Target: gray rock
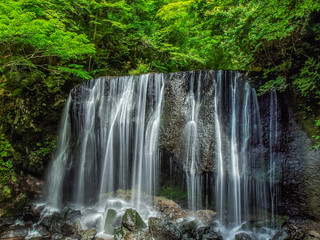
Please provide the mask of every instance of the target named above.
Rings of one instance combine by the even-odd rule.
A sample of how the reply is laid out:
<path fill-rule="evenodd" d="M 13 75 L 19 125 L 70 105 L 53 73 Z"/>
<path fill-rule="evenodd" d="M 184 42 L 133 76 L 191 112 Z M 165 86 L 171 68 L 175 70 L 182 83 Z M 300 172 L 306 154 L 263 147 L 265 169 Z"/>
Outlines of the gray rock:
<path fill-rule="evenodd" d="M 196 220 L 193 220 L 185 219 L 179 224 L 179 228 L 182 234 L 186 236 L 187 236 L 188 239 L 193 238 L 195 238 L 197 234 L 196 235 L 198 224 Z"/>
<path fill-rule="evenodd" d="M 71 225 L 77 220 L 79 220 L 81 216 L 81 211 L 79 210 L 68 209 L 65 214 L 64 219 L 66 223 L 66 224 Z"/>
<path fill-rule="evenodd" d="M 289 240 L 290 238 L 287 232 L 283 230 L 278 231 L 273 237 L 272 240 Z"/>
<path fill-rule="evenodd" d="M 239 233 L 235 235 L 235 240 L 254 240 L 255 238 L 249 234 L 247 233 Z"/>
<path fill-rule="evenodd" d="M 26 237 L 31 229 L 31 226 L 26 226 L 28 227 L 22 226 L 14 226 L 10 227 L 5 231 L 1 233 L 0 234 L 0 239 L 21 238 L 22 238 Z"/>
<path fill-rule="evenodd" d="M 181 232 L 177 226 L 171 222 L 163 220 L 159 218 L 154 217 L 150 217 L 148 221 L 149 229 L 149 231 L 152 237 L 156 238 L 155 239 L 162 240 L 173 239 L 171 240 L 177 239 L 181 239 L 182 235 Z"/>

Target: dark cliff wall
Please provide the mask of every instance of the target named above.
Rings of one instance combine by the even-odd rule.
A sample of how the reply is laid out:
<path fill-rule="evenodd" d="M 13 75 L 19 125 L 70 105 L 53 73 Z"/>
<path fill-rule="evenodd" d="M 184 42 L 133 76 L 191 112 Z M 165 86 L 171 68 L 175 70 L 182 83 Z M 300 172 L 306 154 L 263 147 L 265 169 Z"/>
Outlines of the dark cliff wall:
<path fill-rule="evenodd" d="M 276 153 L 276 171 L 275 180 L 277 196 L 275 199 L 277 206 L 277 213 L 292 216 L 305 217 L 320 220 L 320 150 L 310 150 L 312 142 L 299 124 L 291 101 L 290 93 L 278 94 L 278 101 L 277 112 L 279 128 L 279 136 L 277 145 L 273 149 Z M 187 121 L 188 106 L 187 99 L 189 88 L 191 72 L 167 74 L 166 84 L 160 142 L 161 148 L 165 149 L 163 163 L 172 161 L 176 161 L 180 167 L 178 171 L 174 171 L 174 174 L 183 174 L 183 165 L 184 161 L 183 154 L 183 130 Z M 199 112 L 198 129 L 199 144 L 200 148 L 198 165 L 201 173 L 210 173 L 214 182 L 216 161 L 215 156 L 214 98 L 214 87 L 213 80 L 216 76 L 217 72 L 213 71 L 201 72 L 201 105 Z M 270 128 L 269 124 L 270 112 L 270 94 L 267 93 L 262 96 L 258 97 L 263 134 L 263 143 L 264 159 L 267 172 L 269 165 L 269 157 L 270 153 L 269 144 L 269 136 Z M 161 180 L 165 183 L 169 175 L 167 173 L 163 175 L 166 179 Z M 170 167 L 164 166 L 162 171 L 167 171 Z M 268 178 L 265 186 L 269 186 Z M 196 72 L 197 78 L 200 72 Z M 214 189 L 214 184 L 210 187 Z M 181 180 L 184 178 L 177 177 Z"/>

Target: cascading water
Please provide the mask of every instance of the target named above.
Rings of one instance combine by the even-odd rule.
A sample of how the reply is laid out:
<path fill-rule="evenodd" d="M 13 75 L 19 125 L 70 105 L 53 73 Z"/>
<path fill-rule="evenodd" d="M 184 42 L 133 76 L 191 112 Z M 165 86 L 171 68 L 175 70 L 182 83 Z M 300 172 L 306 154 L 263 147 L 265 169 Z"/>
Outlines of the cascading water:
<path fill-rule="evenodd" d="M 261 217 L 265 221 L 267 217 L 262 214 L 258 209 L 267 207 L 267 194 L 264 179 L 264 163 L 262 143 L 262 130 L 258 103 L 255 91 L 246 81 L 242 80 L 239 73 L 219 71 L 215 83 L 215 117 L 216 139 L 217 172 L 216 183 L 216 206 L 220 223 L 230 231 L 239 229 L 251 216 Z M 227 234 L 226 238 L 233 237 Z"/>
<path fill-rule="evenodd" d="M 202 196 L 201 179 L 199 175 L 197 175 L 198 171 L 197 168 L 199 155 L 198 136 L 197 128 L 200 103 L 201 74 L 201 72 L 195 81 L 195 75 L 194 71 L 191 75 L 189 92 L 187 102 L 188 100 L 188 116 L 187 123 L 184 129 L 184 133 L 185 147 L 184 151 L 185 157 L 185 163 L 187 180 L 188 202 L 188 207 L 193 210 L 201 208 Z M 195 93 L 195 88 L 196 86 L 196 96 Z"/>
<path fill-rule="evenodd" d="M 269 128 L 269 182 L 269 186 L 271 205 L 271 221 L 274 225 L 275 223 L 275 206 L 277 202 L 278 189 L 276 185 L 277 181 L 277 169 L 278 154 L 276 150 L 279 143 L 278 140 L 279 135 L 278 122 L 278 104 L 277 95 L 275 91 L 271 91 L 270 96 L 270 105 Z"/>
<path fill-rule="evenodd" d="M 48 204 L 55 208 L 59 208 L 62 203 L 62 179 L 64 178 L 66 165 L 68 160 L 69 155 L 70 131 L 70 122 L 69 111 L 71 100 L 71 96 L 69 95 L 63 112 L 59 134 L 57 147 L 54 156 L 55 161 L 51 161 L 51 166 L 49 167 L 51 170 L 47 176 L 47 194 L 48 198 L 47 199 Z"/>
<path fill-rule="evenodd" d="M 90 215 L 88 222 L 99 220 L 99 231 L 105 231 L 105 221 L 108 209 L 122 206 L 118 213 L 124 210 L 123 206 L 136 208 L 145 220 L 151 214 L 145 200 L 153 200 L 147 196 L 155 196 L 158 191 L 160 166 L 159 137 L 161 129 L 161 117 L 165 118 L 163 122 L 171 124 L 170 119 L 171 106 L 166 106 L 167 112 L 166 116 L 161 116 L 165 96 L 165 79 L 172 75 L 156 74 L 147 74 L 138 76 L 103 78 L 92 80 L 73 89 L 67 101 L 62 120 L 57 147 L 47 180 L 47 203 L 53 208 L 62 208 L 65 201 L 85 209 L 92 208 L 98 216 Z M 179 102 L 181 108 L 188 106 L 182 114 L 177 114 L 182 126 L 178 137 L 183 143 L 181 158 L 186 178 L 175 178 L 186 184 L 188 193 L 188 207 L 192 210 L 197 210 L 216 202 L 217 219 L 224 239 L 233 239 L 236 232 L 249 230 L 256 231 L 249 225 L 250 220 L 267 222 L 265 211 L 270 204 L 273 222 L 277 191 L 275 187 L 277 155 L 274 148 L 278 142 L 277 121 L 277 101 L 276 94 L 272 92 L 270 97 L 269 147 L 264 147 L 259 107 L 255 90 L 245 81 L 240 73 L 231 71 L 205 72 L 182 73 L 183 79 L 190 84 L 182 91 L 187 100 Z M 129 194 L 131 201 L 127 202 L 118 199 L 110 198 L 118 189 L 131 190 Z M 201 155 L 208 152 L 214 144 L 212 165 L 202 163 Z M 210 85 L 215 87 L 205 96 L 201 94 L 201 87 Z M 269 154 L 269 172 L 265 171 L 265 154 Z M 208 137 L 209 132 L 213 140 L 209 145 L 204 144 L 204 138 Z M 213 112 L 201 113 L 205 108 L 215 109 Z M 173 155 L 167 159 L 172 167 Z M 208 199 L 213 197 L 213 187 L 215 192 L 215 199 Z M 215 184 L 212 172 L 216 173 Z M 170 176 L 170 182 L 176 182 Z"/>
<path fill-rule="evenodd" d="M 132 206 L 139 209 L 143 201 L 141 196 L 145 193 L 152 196 L 157 189 L 159 161 L 158 142 L 161 109 L 164 87 L 164 79 L 162 74 L 148 74 L 140 76 L 122 77 L 109 79 L 103 78 L 92 80 L 74 89 L 69 96 L 64 112 L 56 153 L 48 174 L 47 189 L 47 201 L 51 207 L 62 208 L 62 200 L 81 206 L 96 206 L 96 202 L 103 212 L 106 204 L 106 195 L 114 192 L 118 189 L 131 189 Z"/>

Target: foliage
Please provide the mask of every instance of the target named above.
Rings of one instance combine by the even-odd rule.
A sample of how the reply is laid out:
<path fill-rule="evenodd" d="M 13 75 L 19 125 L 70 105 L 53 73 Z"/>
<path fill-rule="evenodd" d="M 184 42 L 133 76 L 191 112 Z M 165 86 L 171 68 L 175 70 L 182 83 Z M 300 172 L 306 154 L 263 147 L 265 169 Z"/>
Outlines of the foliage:
<path fill-rule="evenodd" d="M 312 149 L 316 149 L 316 150 L 320 148 L 320 119 L 318 119 L 314 122 L 316 122 L 315 124 L 318 128 L 318 130 L 315 135 L 314 135 L 311 137 L 315 140 L 315 144 L 310 148 Z"/>
<path fill-rule="evenodd" d="M 282 92 L 286 90 L 287 84 L 285 83 L 285 79 L 283 77 L 279 76 L 274 80 L 270 80 L 263 85 L 258 89 L 259 95 L 264 94 L 270 90 L 274 90 L 280 92 Z"/>
<path fill-rule="evenodd" d="M 11 184 L 11 183 L 16 181 L 15 175 L 13 169 L 12 161 L 10 157 L 11 147 L 10 143 L 6 140 L 5 135 L 0 132 L 0 201 L 7 200 L 11 198 L 12 197 Z"/>
<path fill-rule="evenodd" d="M 320 96 L 320 58 L 320 3 L 314 0 L 300 1 L 287 0 L 283 1 L 237 0 L 229 1 L 173 0 L 94 0 L 66 1 L 50 0 L 6 0 L 0 2 L 0 128 L 5 137 L 1 139 L 1 151 L 9 153 L 1 158 L 2 167 L 6 164 L 6 173 L 14 174 L 13 170 L 34 173 L 42 176 L 44 167 L 50 158 L 50 152 L 54 146 L 56 131 L 62 108 L 69 90 L 76 85 L 85 80 L 103 75 L 139 74 L 153 71 L 164 72 L 200 69 L 234 69 L 248 71 L 260 71 L 265 78 L 265 84 L 259 89 L 259 94 L 263 94 L 271 90 L 294 92 L 308 119 L 318 119 Z M 10 142 L 10 147 L 5 147 Z"/>
<path fill-rule="evenodd" d="M 319 101 L 316 103 L 320 105 L 320 60 L 319 56 L 317 60 L 313 58 L 308 59 L 300 70 L 300 72 L 297 78 L 293 81 L 293 85 L 300 95 L 308 99 L 315 99 Z"/>
<path fill-rule="evenodd" d="M 187 200 L 188 197 L 187 192 L 186 192 L 179 188 L 170 186 L 165 186 L 160 189 L 160 196 L 162 196 L 172 200 L 179 201 L 183 201 Z"/>
<path fill-rule="evenodd" d="M 30 165 L 32 166 L 36 166 L 41 167 L 43 159 L 47 159 L 50 158 L 51 153 L 56 146 L 54 140 L 50 140 L 50 138 L 47 138 L 42 145 L 40 142 L 36 143 L 36 146 L 32 152 L 31 150 L 30 157 Z"/>

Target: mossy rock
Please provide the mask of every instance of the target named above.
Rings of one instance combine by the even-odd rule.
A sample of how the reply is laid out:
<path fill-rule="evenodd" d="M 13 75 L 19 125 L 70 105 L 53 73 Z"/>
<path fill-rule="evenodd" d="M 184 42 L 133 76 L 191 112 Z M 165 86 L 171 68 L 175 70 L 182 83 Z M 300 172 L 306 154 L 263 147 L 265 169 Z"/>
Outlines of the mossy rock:
<path fill-rule="evenodd" d="M 113 209 L 108 209 L 107 214 L 105 221 L 105 224 L 104 229 L 107 234 L 113 234 L 114 232 L 114 226 L 117 215 L 117 211 Z"/>
<path fill-rule="evenodd" d="M 132 209 L 127 209 L 122 219 L 122 225 L 126 228 L 131 231 L 139 231 L 147 227 L 146 223 L 144 222 L 139 214 L 136 210 Z"/>

